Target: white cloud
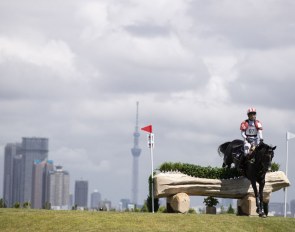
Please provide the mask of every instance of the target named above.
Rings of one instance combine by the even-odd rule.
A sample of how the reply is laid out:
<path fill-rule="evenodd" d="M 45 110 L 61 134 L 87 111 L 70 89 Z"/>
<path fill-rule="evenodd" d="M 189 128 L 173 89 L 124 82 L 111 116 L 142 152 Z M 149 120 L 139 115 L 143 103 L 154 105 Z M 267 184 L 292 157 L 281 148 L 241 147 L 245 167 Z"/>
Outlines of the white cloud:
<path fill-rule="evenodd" d="M 66 169 L 73 169 L 79 172 L 84 171 L 86 169 L 91 172 L 106 172 L 110 171 L 111 166 L 109 161 L 107 160 L 100 160 L 98 161 L 92 160 L 87 151 L 83 149 L 74 149 L 66 147 L 62 147 L 55 151 L 50 152 L 50 159 L 52 159 L 55 163 L 55 165 L 64 165 L 65 170 Z"/>
<path fill-rule="evenodd" d="M 34 64 L 32 65 L 47 67 L 58 73 L 62 77 L 66 78 L 70 78 L 74 75 L 75 71 L 74 62 L 75 58 L 74 54 L 69 47 L 64 41 L 54 40 L 47 41 L 46 43 L 41 44 L 37 44 L 18 39 L 5 37 L 0 37 L 0 61 L 5 62 L 3 61 L 9 62 L 15 60 L 20 60 L 25 63 Z"/>

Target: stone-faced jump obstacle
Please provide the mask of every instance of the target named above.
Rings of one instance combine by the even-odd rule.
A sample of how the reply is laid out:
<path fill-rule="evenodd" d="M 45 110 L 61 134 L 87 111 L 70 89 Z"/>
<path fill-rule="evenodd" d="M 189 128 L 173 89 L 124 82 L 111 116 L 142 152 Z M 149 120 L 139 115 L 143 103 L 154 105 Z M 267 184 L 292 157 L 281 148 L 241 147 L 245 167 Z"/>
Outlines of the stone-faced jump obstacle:
<path fill-rule="evenodd" d="M 256 211 L 256 206 L 254 194 L 250 181 L 246 177 L 241 177 L 234 179 L 226 179 L 222 180 L 218 179 L 212 179 L 192 177 L 179 172 L 168 172 L 164 173 L 160 173 L 154 176 L 154 196 L 157 198 L 167 197 L 167 208 L 170 207 L 176 212 L 186 213 L 189 209 L 189 202 L 190 204 L 189 196 L 211 196 L 221 198 L 225 198 L 238 199 L 238 213 L 246 215 L 257 215 Z M 276 172 L 269 172 L 266 174 L 264 192 L 264 202 L 268 203 L 270 199 L 271 193 L 291 185 L 286 175 L 281 171 Z"/>

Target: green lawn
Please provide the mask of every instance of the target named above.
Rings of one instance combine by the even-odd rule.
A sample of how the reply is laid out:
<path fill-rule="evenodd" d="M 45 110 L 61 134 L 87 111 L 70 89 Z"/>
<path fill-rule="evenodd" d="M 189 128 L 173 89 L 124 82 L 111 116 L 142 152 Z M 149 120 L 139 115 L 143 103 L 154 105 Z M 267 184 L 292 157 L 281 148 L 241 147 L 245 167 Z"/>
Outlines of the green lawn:
<path fill-rule="evenodd" d="M 0 209 L 0 231 L 91 231 L 138 231 L 142 232 L 147 231 L 165 231 L 174 232 L 179 231 L 183 232 L 188 231 L 227 231 L 252 231 L 250 232 L 258 231 L 262 232 L 269 231 L 281 231 L 286 232 L 291 231 L 295 231 L 295 218 L 270 217 L 266 218 L 252 217 L 244 217 L 227 214 L 210 215 L 202 214 L 178 214 L 152 213 L 108 212 L 71 211 L 36 210 L 14 209 Z"/>

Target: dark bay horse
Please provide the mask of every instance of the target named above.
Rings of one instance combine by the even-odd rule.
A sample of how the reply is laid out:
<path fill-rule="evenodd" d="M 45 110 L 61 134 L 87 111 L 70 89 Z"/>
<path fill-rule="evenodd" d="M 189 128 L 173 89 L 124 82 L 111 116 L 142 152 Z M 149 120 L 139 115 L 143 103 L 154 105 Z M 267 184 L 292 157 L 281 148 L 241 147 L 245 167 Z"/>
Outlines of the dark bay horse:
<path fill-rule="evenodd" d="M 260 217 L 265 217 L 268 213 L 268 204 L 263 202 L 263 191 L 265 184 L 265 176 L 271 165 L 271 162 L 274 156 L 274 151 L 276 148 L 276 146 L 272 147 L 262 142 L 256 146 L 255 150 L 253 151 L 245 165 L 244 174 L 250 181 L 255 194 L 257 211 Z M 225 143 L 219 146 L 218 151 L 219 154 L 224 156 L 223 167 L 231 167 L 231 164 L 234 163 L 236 168 L 238 168 L 239 162 L 239 158 L 243 153 L 243 140 L 233 140 L 235 141 Z M 256 181 L 259 185 L 259 191 L 257 190 Z"/>

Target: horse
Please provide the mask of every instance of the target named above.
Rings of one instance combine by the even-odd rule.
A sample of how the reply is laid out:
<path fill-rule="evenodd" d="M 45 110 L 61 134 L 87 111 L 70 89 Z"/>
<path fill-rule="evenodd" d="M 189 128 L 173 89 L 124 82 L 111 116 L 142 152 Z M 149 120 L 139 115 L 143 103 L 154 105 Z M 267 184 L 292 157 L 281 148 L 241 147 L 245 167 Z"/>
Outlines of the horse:
<path fill-rule="evenodd" d="M 268 214 L 268 203 L 263 203 L 263 191 L 265 184 L 265 177 L 266 173 L 270 168 L 276 146 L 273 147 L 262 142 L 257 145 L 254 151 L 250 154 L 248 159 L 245 165 L 244 172 L 245 177 L 250 181 L 255 194 L 256 202 L 256 211 L 260 217 L 266 217 Z M 239 162 L 239 158 L 243 153 L 243 140 L 234 140 L 231 142 L 227 142 L 222 144 L 218 147 L 218 151 L 220 155 L 224 155 L 223 167 L 230 168 L 232 163 L 234 163 L 236 168 L 238 168 Z M 257 189 L 256 183 L 260 184 L 259 185 L 259 192 Z"/>

